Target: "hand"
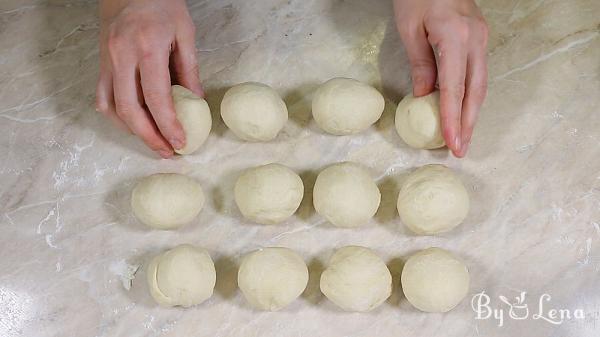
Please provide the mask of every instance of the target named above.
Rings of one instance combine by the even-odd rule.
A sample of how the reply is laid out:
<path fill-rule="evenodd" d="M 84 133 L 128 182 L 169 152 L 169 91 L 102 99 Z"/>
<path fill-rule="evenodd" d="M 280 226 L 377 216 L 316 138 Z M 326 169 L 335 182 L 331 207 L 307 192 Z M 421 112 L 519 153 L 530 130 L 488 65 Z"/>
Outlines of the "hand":
<path fill-rule="evenodd" d="M 195 27 L 189 14 L 184 0 L 106 0 L 100 2 L 101 27 L 100 32 L 100 70 L 96 93 L 96 108 L 123 129 L 128 130 L 141 138 L 147 146 L 164 158 L 172 157 L 174 149 L 182 148 L 185 144 L 185 134 L 176 117 L 171 95 L 172 73 L 174 77 L 174 81 L 203 97 L 203 93 L 199 79 L 195 45 Z"/>
<path fill-rule="evenodd" d="M 487 65 L 486 54 L 488 29 L 483 17 L 473 0 L 395 0 L 394 4 L 397 26 L 402 40 L 406 48 L 411 68 L 414 96 L 422 96 L 433 92 L 437 76 L 441 94 L 440 99 L 443 136 L 447 145 L 457 157 L 462 157 L 466 154 L 477 117 L 487 91 Z M 434 49 L 438 56 L 438 68 L 434 55 Z"/>

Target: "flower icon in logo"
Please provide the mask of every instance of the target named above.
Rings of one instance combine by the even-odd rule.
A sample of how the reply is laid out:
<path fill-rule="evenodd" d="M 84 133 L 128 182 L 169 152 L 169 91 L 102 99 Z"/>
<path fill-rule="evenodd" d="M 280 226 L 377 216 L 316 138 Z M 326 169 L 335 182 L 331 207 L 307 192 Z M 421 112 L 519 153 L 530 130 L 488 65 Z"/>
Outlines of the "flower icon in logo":
<path fill-rule="evenodd" d="M 529 311 L 528 306 L 525 301 L 526 292 L 521 292 L 520 295 L 515 297 L 515 300 L 512 304 L 505 296 L 500 295 L 498 298 L 504 303 L 509 306 L 509 318 L 516 320 L 522 320 L 527 319 L 529 315 Z"/>

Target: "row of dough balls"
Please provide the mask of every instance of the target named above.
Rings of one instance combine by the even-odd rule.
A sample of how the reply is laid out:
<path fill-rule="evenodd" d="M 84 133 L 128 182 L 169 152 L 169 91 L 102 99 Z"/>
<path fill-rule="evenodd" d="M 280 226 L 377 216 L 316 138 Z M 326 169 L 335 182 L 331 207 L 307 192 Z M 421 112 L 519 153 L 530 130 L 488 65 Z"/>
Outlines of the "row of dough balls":
<path fill-rule="evenodd" d="M 382 304 L 391 294 L 393 286 L 391 273 L 382 259 L 370 249 L 359 246 L 347 246 L 337 250 L 331 257 L 327 267 L 320 276 L 320 291 L 331 301 L 344 310 L 360 312 L 370 311 Z M 306 288 L 309 277 L 308 269 L 302 257 L 291 249 L 279 247 L 270 247 L 253 251 L 242 258 L 238 273 L 238 286 L 249 304 L 260 310 L 277 311 L 292 303 Z M 421 251 L 411 256 L 404 265 L 401 276 L 402 291 L 409 302 L 418 309 L 427 312 L 446 312 L 458 305 L 468 292 L 470 279 L 467 267 L 461 260 L 446 250 L 433 247 Z M 207 251 L 201 248 L 185 244 L 162 253 L 153 258 L 146 271 L 150 293 L 157 303 L 167 306 L 192 306 L 203 302 L 212 296 L 216 281 L 216 273 L 213 261 Z"/>
<path fill-rule="evenodd" d="M 409 175 L 403 183 L 398 197 L 397 208 L 402 221 L 413 233 L 429 235 L 449 231 L 461 223 L 469 212 L 469 195 L 459 178 L 447 167 L 437 164 L 421 166 Z M 381 195 L 376 183 L 365 168 L 353 162 L 342 162 L 327 167 L 318 174 L 313 188 L 313 203 L 316 211 L 334 225 L 338 227 L 356 227 L 367 223 L 376 213 L 380 205 Z M 304 188 L 302 180 L 294 171 L 280 164 L 273 163 L 248 169 L 239 176 L 234 187 L 234 196 L 236 204 L 245 218 L 260 224 L 277 224 L 291 217 L 297 210 L 303 198 Z M 134 215 L 142 222 L 151 227 L 161 229 L 174 229 L 190 222 L 197 216 L 203 207 L 205 199 L 201 186 L 192 178 L 178 174 L 155 174 L 142 179 L 132 191 L 131 204 Z"/>
<path fill-rule="evenodd" d="M 353 79 L 345 78 L 334 78 L 324 83 L 316 90 L 312 102 L 312 114 L 319 127 L 330 134 L 339 135 L 348 135 L 366 130 L 381 117 L 385 104 L 384 98 L 375 88 Z M 253 142 L 273 140 L 288 120 L 288 111 L 284 101 L 271 87 L 260 83 L 250 82 L 235 85 L 226 92 L 221 103 L 220 110 L 223 121 L 238 138 Z M 417 98 L 409 94 L 398 105 L 395 122 L 396 128 L 402 139 L 412 147 L 424 149 L 438 148 L 445 145 L 441 132 L 439 110 L 439 92 L 435 91 L 429 95 Z M 177 118 L 182 125 L 186 136 L 186 146 L 175 151 L 180 154 L 190 154 L 197 150 L 205 141 L 209 135 L 212 124 L 210 109 L 206 101 L 182 86 L 174 85 L 171 90 Z"/>

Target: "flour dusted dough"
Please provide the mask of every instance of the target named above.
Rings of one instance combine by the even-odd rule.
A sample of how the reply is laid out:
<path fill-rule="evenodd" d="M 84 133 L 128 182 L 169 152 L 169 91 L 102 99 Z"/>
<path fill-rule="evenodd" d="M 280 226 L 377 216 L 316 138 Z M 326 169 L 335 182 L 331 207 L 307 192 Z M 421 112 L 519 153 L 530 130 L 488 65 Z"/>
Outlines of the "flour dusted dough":
<path fill-rule="evenodd" d="M 134 214 L 140 221 L 148 226 L 159 229 L 175 229 L 192 221 L 199 213 L 203 207 L 205 200 L 204 194 L 200 185 L 193 179 L 183 175 L 172 173 L 164 173 L 151 175 L 140 180 L 132 191 L 131 202 L 131 206 Z"/>
<path fill-rule="evenodd" d="M 236 182 L 234 190 L 235 200 L 241 212 L 246 218 L 258 223 L 265 224 L 274 224 L 279 223 L 290 217 L 298 208 L 303 197 L 304 187 L 301 178 L 292 170 L 280 164 L 273 163 L 248 169 L 242 173 Z"/>
<path fill-rule="evenodd" d="M 172 85 L 172 95 L 177 119 L 181 124 L 185 133 L 186 141 L 185 146 L 181 149 L 175 149 L 175 152 L 183 155 L 192 153 L 198 149 L 206 140 L 210 132 L 212 124 L 210 109 L 206 101 L 189 90 L 179 85 Z"/>
<path fill-rule="evenodd" d="M 313 201 L 315 209 L 319 214 L 323 216 L 334 225 L 340 227 L 354 227 L 362 225 L 369 221 L 375 214 L 379 206 L 381 198 L 380 192 L 377 186 L 366 169 L 359 165 L 351 162 L 344 162 L 332 165 L 320 172 L 316 179 L 313 192 Z"/>
<path fill-rule="evenodd" d="M 345 135 L 357 133 L 367 129 L 380 118 L 383 112 L 385 104 L 384 98 L 377 90 L 370 86 L 354 79 L 346 78 L 334 78 L 322 84 L 317 90 L 314 95 L 312 103 L 312 111 L 313 117 L 320 128 L 329 133 L 336 135 Z"/>
<path fill-rule="evenodd" d="M 225 123 L 234 134 L 240 139 L 253 142 L 266 141 L 273 140 L 284 126 L 288 119 L 288 111 L 284 102 L 274 89 L 264 84 L 252 82 L 247 82 L 235 86 L 229 89 L 224 96 L 221 105 L 221 115 Z"/>
<path fill-rule="evenodd" d="M 389 270 L 381 258 L 368 248 L 357 246 L 347 246 L 337 250 L 330 259 L 327 269 L 322 273 L 320 281 L 320 289 L 327 298 L 346 311 L 353 311 L 364 312 L 372 310 L 381 304 L 391 295 L 392 287 L 392 278 Z"/>
<path fill-rule="evenodd" d="M 461 181 L 450 169 L 442 165 L 435 164 L 423 166 L 409 175 L 402 185 L 397 204 L 398 212 L 403 223 L 415 233 L 429 235 L 448 231 L 459 225 L 468 214 L 470 202 L 468 193 Z"/>
<path fill-rule="evenodd" d="M 398 133 L 403 140 L 411 147 L 421 149 L 433 149 L 443 147 L 445 143 L 442 135 L 440 113 L 440 94 L 437 90 L 428 95 L 420 97 L 414 97 L 411 93 L 403 98 L 396 109 L 395 125 Z"/>
<path fill-rule="evenodd" d="M 454 308 L 466 295 L 469 288 L 470 278 L 467 268 L 464 263 L 449 252 L 439 248 L 430 248 L 419 252 L 410 257 L 404 265 L 401 277 L 402 288 L 405 295 L 409 302 L 419 310 L 427 312 L 446 312 Z"/>
<path fill-rule="evenodd" d="M 238 272 L 238 284 L 247 301 L 255 308 L 270 311 L 277 311 L 294 301 L 306 288 L 308 280 L 308 269 L 302 257 L 295 252 L 287 248 L 277 247 L 258 249 L 244 256 Z"/>
<path fill-rule="evenodd" d="M 182 306 L 187 307 L 201 303 L 212 296 L 216 280 L 216 274 L 213 262 L 207 251 L 201 248 L 183 244 L 156 256 L 152 259 L 147 269 L 147 280 L 150 292 L 155 301 L 160 304 L 166 306 Z"/>

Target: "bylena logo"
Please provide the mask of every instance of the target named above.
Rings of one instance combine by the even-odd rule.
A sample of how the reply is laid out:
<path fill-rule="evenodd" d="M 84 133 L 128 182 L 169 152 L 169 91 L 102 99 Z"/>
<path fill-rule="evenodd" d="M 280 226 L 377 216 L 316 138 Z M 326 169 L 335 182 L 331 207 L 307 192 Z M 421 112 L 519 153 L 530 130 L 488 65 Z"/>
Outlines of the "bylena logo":
<path fill-rule="evenodd" d="M 537 307 L 532 307 L 531 311 L 526 301 L 527 292 L 522 292 L 511 301 L 504 296 L 499 295 L 500 307 L 492 308 L 492 298 L 483 291 L 477 294 L 472 297 L 471 304 L 473 310 L 476 314 L 475 319 L 480 320 L 495 319 L 499 327 L 503 326 L 506 318 L 514 320 L 525 320 L 529 319 L 536 320 L 542 320 L 550 324 L 557 325 L 562 324 L 565 320 L 576 319 L 585 319 L 585 314 L 582 308 L 573 310 L 565 309 L 559 309 L 551 307 L 551 296 L 548 294 L 542 294 L 537 301 Z"/>

